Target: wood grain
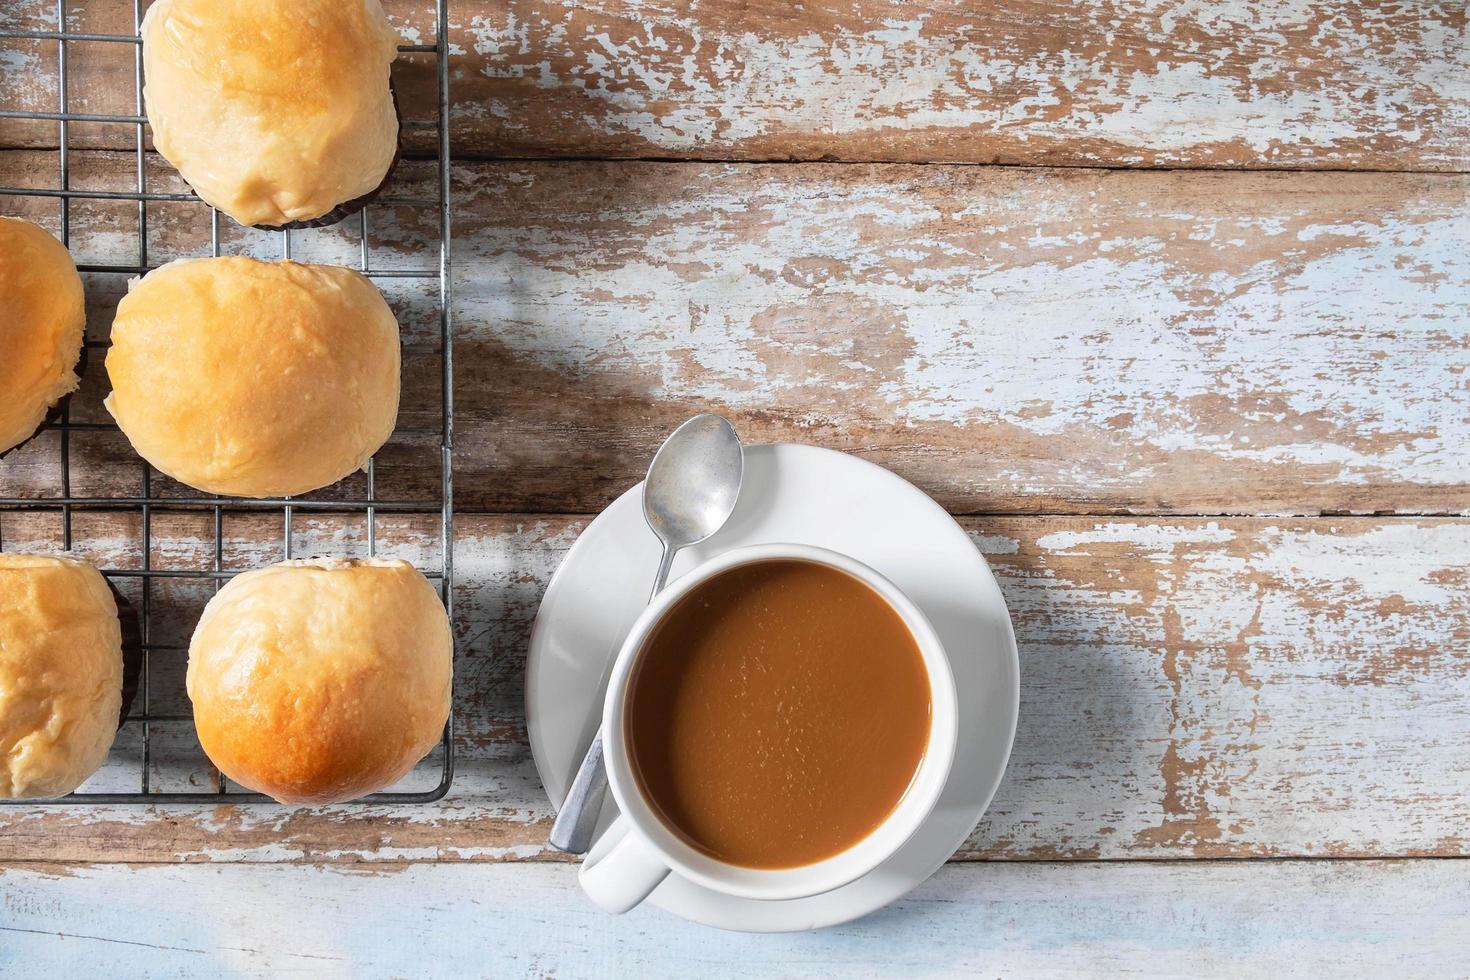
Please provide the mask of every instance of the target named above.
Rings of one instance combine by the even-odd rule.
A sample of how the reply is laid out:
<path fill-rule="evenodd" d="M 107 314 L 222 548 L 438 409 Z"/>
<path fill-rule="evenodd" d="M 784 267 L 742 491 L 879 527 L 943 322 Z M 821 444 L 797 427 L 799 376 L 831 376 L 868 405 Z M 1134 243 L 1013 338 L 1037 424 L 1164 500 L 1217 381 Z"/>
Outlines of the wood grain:
<path fill-rule="evenodd" d="M 1017 860 L 1470 855 L 1470 521 L 1434 519 L 1133 519 L 996 517 L 963 522 L 999 577 L 1015 624 L 1022 657 L 1021 722 L 1008 772 L 996 800 L 958 857 Z M 525 741 L 521 677 L 529 630 L 547 580 L 585 523 L 584 518 L 460 515 L 458 526 L 457 779 L 451 797 L 437 805 L 414 807 L 81 807 L 0 809 L 0 860 L 353 862 L 557 859 L 544 845 L 551 815 Z M 210 552 L 209 518 L 155 512 L 155 568 L 199 568 Z M 77 547 L 108 566 L 137 567 L 137 519 L 79 514 Z M 197 580 L 156 595 L 157 642 L 184 644 L 211 585 Z M 360 518 L 297 517 L 297 553 L 364 553 Z M 279 558 L 278 519 L 232 515 L 225 530 L 234 568 Z M 175 787 L 209 788 L 208 767 L 184 723 L 174 729 L 155 778 Z M 439 561 L 431 520 L 379 518 L 382 550 L 431 567 Z M 0 513 L 0 540 L 7 551 L 54 546 L 60 525 L 53 515 Z M 158 658 L 153 699 L 186 715 L 180 654 Z M 122 779 L 138 765 L 136 744 L 119 745 L 105 779 Z"/>
<path fill-rule="evenodd" d="M 917 482 L 955 513 L 1470 513 L 1470 176 L 1136 172 L 840 165 L 728 165 L 586 162 L 471 164 L 455 168 L 458 500 L 465 511 L 593 513 L 638 478 L 661 437 L 692 412 L 726 412 L 749 441 L 809 441 L 858 453 Z M 74 250 L 85 259 L 126 256 L 137 221 L 132 205 L 75 201 Z M 385 266 L 432 266 L 424 208 L 374 208 L 374 256 Z M 151 261 L 206 251 L 206 211 L 183 203 L 150 206 Z M 412 339 L 438 329 L 425 282 L 384 281 Z M 297 257 L 354 263 L 358 229 L 352 223 L 296 237 Z M 132 156 L 76 153 L 72 167 L 86 186 L 113 187 L 132 179 Z M 0 153 L 0 179 L 44 186 L 55 160 L 48 153 Z M 430 360 L 407 386 L 406 420 L 432 423 L 438 405 Z M 104 338 L 122 277 L 92 275 L 93 335 Z M 278 238 L 226 228 L 226 250 L 277 256 Z M 0 208 L 55 223 L 55 201 L 6 197 Z M 397 493 L 432 497 L 437 487 L 414 486 L 414 466 L 402 465 Z M 43 489 L 49 476 L 14 463 L 9 479 Z M 426 175 L 409 166 L 399 192 L 421 191 Z M 177 189 L 177 178 L 161 166 L 149 186 Z"/>
<path fill-rule="evenodd" d="M 569 866 L 397 866 L 389 869 L 127 866 L 10 868 L 0 872 L 0 968 L 37 975 L 65 975 L 83 961 L 103 975 L 255 975 L 301 972 L 315 976 L 680 977 L 692 975 L 749 978 L 1024 976 L 1260 977 L 1453 976 L 1470 972 L 1470 880 L 1455 862 L 1369 862 L 951 865 L 902 900 L 857 922 L 813 933 L 758 936 L 701 928 L 649 907 L 618 918 L 598 912 L 578 889 Z"/>
<path fill-rule="evenodd" d="M 763 9 L 735 0 L 702 3 L 540 0 L 460 13 L 473 55 L 456 73 L 462 153 L 928 161 L 1129 166 L 1463 169 L 1470 153 L 1470 54 L 1463 42 L 1467 14 L 1462 4 L 1340 1 L 1241 5 L 1227 0 L 1160 4 L 1142 0 L 1031 0 L 1002 4 L 933 0 L 918 6 L 899 0 L 829 0 Z"/>
<path fill-rule="evenodd" d="M 933 0 L 920 6 L 900 0 L 822 1 L 765 8 L 734 0 L 630 2 L 626 0 L 457 0 L 450 11 L 455 150 L 461 156 L 493 155 L 936 161 L 1048 165 L 1463 170 L 1470 159 L 1470 57 L 1465 6 L 1448 0 L 1332 0 L 1242 4 L 1229 0 L 1161 4 L 1146 0 L 1020 0 L 1005 5 Z M 73 44 L 73 111 L 132 113 L 133 53 L 129 46 Z M 1 48 L 0 103 L 54 111 L 54 43 L 7 41 Z M 394 75 L 408 116 L 432 118 L 431 60 L 418 54 L 403 58 Z M 72 5 L 68 29 L 132 33 L 131 5 L 118 1 Z M 386 6 L 408 41 L 433 42 L 432 6 L 420 0 L 393 0 Z M 16 0 L 0 16 L 0 25 L 56 29 L 50 0 Z M 0 145 L 55 145 L 56 125 L 0 121 Z M 132 146 L 132 126 L 74 126 L 75 145 Z M 409 149 L 425 150 L 427 134 L 413 133 Z"/>
<path fill-rule="evenodd" d="M 853 165 L 753 166 L 596 163 L 462 167 L 457 209 L 461 506 L 471 510 L 595 511 L 637 476 L 665 432 L 697 410 L 726 412 L 749 441 L 806 441 L 857 452 L 910 478 L 954 512 L 1174 513 L 1467 512 L 1470 486 L 1470 177 L 1152 173 Z"/>

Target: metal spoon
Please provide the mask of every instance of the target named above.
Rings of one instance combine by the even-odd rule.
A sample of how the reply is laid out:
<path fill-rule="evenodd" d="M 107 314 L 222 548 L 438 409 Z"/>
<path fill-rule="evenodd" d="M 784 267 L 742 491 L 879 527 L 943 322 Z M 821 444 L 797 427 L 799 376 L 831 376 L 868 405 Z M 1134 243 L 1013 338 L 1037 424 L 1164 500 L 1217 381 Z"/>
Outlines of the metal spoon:
<path fill-rule="evenodd" d="M 663 552 L 649 601 L 664 588 L 676 552 L 711 536 L 727 521 L 734 508 L 743 478 L 743 449 L 737 433 L 727 420 L 715 414 L 700 414 L 683 423 L 664 442 L 651 463 L 643 488 L 643 509 L 646 522 L 663 543 Z M 607 783 L 601 732 L 600 728 L 588 749 L 550 833 L 551 846 L 578 855 L 590 849 Z"/>

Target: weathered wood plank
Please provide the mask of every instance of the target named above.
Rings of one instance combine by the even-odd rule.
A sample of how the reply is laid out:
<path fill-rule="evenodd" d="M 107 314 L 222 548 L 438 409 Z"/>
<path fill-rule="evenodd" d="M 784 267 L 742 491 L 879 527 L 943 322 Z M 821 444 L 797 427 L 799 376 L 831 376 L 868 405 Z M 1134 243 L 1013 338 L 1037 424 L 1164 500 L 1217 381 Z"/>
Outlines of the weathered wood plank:
<path fill-rule="evenodd" d="M 750 441 L 804 440 L 855 452 L 908 476 L 954 512 L 1171 513 L 1469 513 L 1470 498 L 1470 176 L 1225 174 L 836 165 L 769 166 L 624 163 L 471 164 L 456 168 L 458 499 L 466 511 L 595 512 L 639 476 L 663 434 L 695 410 L 724 411 Z M 77 201 L 72 216 L 77 253 L 90 258 L 127 255 L 136 219 L 129 205 Z M 429 265 L 424 209 L 384 208 L 373 211 L 375 263 Z M 149 208 L 154 261 L 208 249 L 205 210 L 180 204 Z M 435 330 L 430 283 L 386 281 L 407 328 L 421 341 Z M 353 223 L 297 236 L 298 257 L 353 262 L 358 228 Z M 129 181 L 131 156 L 77 154 L 72 167 L 92 187 Z M 0 153 L 0 179 L 52 180 L 50 154 Z M 421 363 L 405 415 L 431 425 L 437 405 L 432 362 Z M 122 277 L 92 276 L 94 336 L 104 337 Z M 226 249 L 279 255 L 277 238 L 226 228 Z M 11 197 L 0 207 L 55 222 L 55 201 Z M 402 465 L 399 493 L 433 495 Z M 10 480 L 46 487 L 46 475 L 12 466 Z M 101 371 L 82 408 L 100 418 Z M 403 187 L 420 187 L 425 174 L 408 168 Z"/>
<path fill-rule="evenodd" d="M 958 857 L 1013 859 L 1470 855 L 1470 521 L 1434 519 L 1229 519 L 1109 520 L 1049 517 L 966 519 L 965 524 L 993 565 L 1012 612 L 1022 656 L 1022 718 L 1007 776 L 991 809 Z M 456 556 L 461 654 L 457 675 L 458 777 L 450 799 L 426 807 L 0 808 L 0 860 L 124 861 L 311 861 L 556 859 L 543 845 L 551 815 L 525 743 L 521 675 L 529 629 L 546 582 L 585 522 L 585 518 L 459 516 Z M 208 517 L 155 513 L 155 567 L 199 567 L 211 547 Z M 137 519 L 78 515 L 77 546 L 107 563 L 137 566 Z M 297 517 L 297 553 L 364 551 L 359 518 Z M 231 516 L 226 531 L 233 568 L 279 558 L 277 520 Z M 184 642 L 210 588 L 197 581 L 156 596 L 157 640 Z M 432 567 L 438 560 L 431 520 L 380 518 L 381 548 Z M 55 516 L 0 513 L 0 540 L 7 551 L 54 545 L 59 525 Z M 171 785 L 207 786 L 207 771 L 184 725 L 180 728 Z M 179 662 L 160 658 L 153 698 L 184 713 Z M 114 775 L 136 761 L 136 747 L 119 747 Z"/>
<path fill-rule="evenodd" d="M 739 0 L 698 4 L 534 0 L 463 16 L 473 58 L 456 73 L 461 141 L 467 152 L 971 162 L 1037 164 L 1464 169 L 1470 150 L 1470 53 L 1464 44 L 1465 8 L 1453 3 L 1327 2 L 1242 5 L 1228 0 L 1162 5 L 1146 0 L 1028 0 L 1000 5 L 941 0 L 917 6 L 900 0 L 826 1 L 758 10 Z"/>
<path fill-rule="evenodd" d="M 954 512 L 1467 512 L 1470 500 L 1470 177 L 1026 171 L 936 167 L 543 164 L 462 168 L 457 240 L 461 505 L 474 510 L 595 511 L 639 475 L 662 435 L 695 410 L 727 412 L 751 441 L 808 441 L 857 452 L 912 479 Z"/>
<path fill-rule="evenodd" d="M 813 933 L 758 936 L 701 928 L 650 907 L 619 918 L 600 913 L 580 893 L 568 866 L 402 866 L 374 871 L 251 866 L 27 867 L 0 870 L 0 966 L 23 975 L 64 975 L 82 961 L 104 975 L 193 975 L 250 976 L 301 971 L 320 976 L 680 977 L 954 976 L 958 975 L 1084 977 L 1107 975 L 1171 977 L 1455 976 L 1470 972 L 1470 871 L 1464 861 L 1367 862 L 1245 862 L 1122 864 L 950 865 L 903 900 L 857 922 Z"/>
<path fill-rule="evenodd" d="M 1002 5 L 933 0 L 920 8 L 901 0 L 822 1 L 763 9 L 735 0 L 707 0 L 699 4 L 613 0 L 462 0 L 451 11 L 455 149 L 461 155 L 694 157 L 708 159 L 826 159 L 1133 166 L 1463 170 L 1470 159 L 1470 61 L 1465 5 L 1444 0 L 1243 4 L 1230 0 L 1165 5 L 1145 0 L 1022 0 Z M 76 45 L 71 107 L 84 112 L 132 112 L 132 51 L 126 46 Z M 0 101 L 19 107 L 54 109 L 54 44 L 7 42 Z M 409 114 L 432 115 L 431 64 L 418 55 L 401 63 L 395 75 Z M 73 4 L 69 29 L 132 32 L 130 4 Z M 432 7 L 421 0 L 395 0 L 386 7 L 410 40 L 432 41 Z M 18 0 L 0 23 L 54 28 L 54 6 L 47 0 Z M 54 144 L 55 125 L 6 123 L 0 133 L 6 146 Z M 78 145 L 128 146 L 135 135 L 128 127 L 84 126 L 74 130 Z M 423 134 L 411 134 L 410 147 L 426 149 Z"/>

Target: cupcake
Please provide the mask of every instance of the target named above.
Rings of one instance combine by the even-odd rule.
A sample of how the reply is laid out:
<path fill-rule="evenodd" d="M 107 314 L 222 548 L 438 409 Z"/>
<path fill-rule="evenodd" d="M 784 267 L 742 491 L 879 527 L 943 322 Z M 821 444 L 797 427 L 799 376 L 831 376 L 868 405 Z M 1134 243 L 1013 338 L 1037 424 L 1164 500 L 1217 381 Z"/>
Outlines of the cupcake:
<path fill-rule="evenodd" d="M 142 656 L 137 616 L 94 567 L 71 559 L 27 554 L 0 554 L 0 797 L 14 799 L 53 798 L 74 791 L 104 763 L 126 711 L 131 692 L 135 692 Z"/>
<path fill-rule="evenodd" d="M 105 365 L 113 390 L 104 403 L 137 452 L 159 470 L 183 483 L 209 493 L 258 498 L 301 494 L 333 483 L 362 468 L 393 432 L 400 388 L 399 328 L 395 317 L 376 287 L 358 272 L 339 267 L 224 257 L 174 261 L 137 280 L 118 306 Z"/>
<path fill-rule="evenodd" d="M 218 0 L 159 0 L 150 7 L 141 26 L 146 112 L 157 148 L 201 198 L 242 224 L 263 227 L 305 227 L 336 222 L 357 210 L 384 185 L 397 157 L 399 126 L 389 81 L 399 41 L 377 0 L 254 0 L 250 3 L 223 3 Z"/>
<path fill-rule="evenodd" d="M 349 800 L 387 788 L 407 774 L 438 742 L 450 712 L 453 643 L 447 613 L 434 587 L 406 561 L 315 559 L 291 561 L 247 572 L 232 579 L 206 606 L 190 643 L 186 682 L 201 746 L 222 773 L 239 784 L 285 803 L 327 804 Z"/>
<path fill-rule="evenodd" d="M 83 349 L 85 310 L 82 283 L 68 250 L 43 229 L 22 218 L 0 217 L 0 455 L 30 438 L 57 404 L 78 386 L 77 366 Z"/>

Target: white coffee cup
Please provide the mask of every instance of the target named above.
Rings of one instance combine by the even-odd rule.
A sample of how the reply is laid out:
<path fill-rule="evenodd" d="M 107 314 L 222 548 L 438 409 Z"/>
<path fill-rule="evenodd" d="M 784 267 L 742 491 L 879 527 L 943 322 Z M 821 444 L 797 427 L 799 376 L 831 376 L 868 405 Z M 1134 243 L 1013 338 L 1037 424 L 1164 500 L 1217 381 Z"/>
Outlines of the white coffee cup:
<path fill-rule="evenodd" d="M 956 692 L 950 665 L 937 635 L 920 609 L 886 578 L 859 561 L 830 550 L 797 544 L 768 544 L 735 549 L 703 563 L 667 587 L 635 621 L 615 661 L 606 694 L 602 727 L 606 764 L 611 790 L 621 814 L 606 834 L 615 844 L 600 843 L 582 864 L 578 878 L 584 890 L 601 908 L 620 914 L 638 905 L 670 874 L 681 876 L 707 889 L 735 897 L 763 900 L 788 900 L 820 894 L 841 887 L 874 870 L 912 837 L 934 807 L 949 775 L 955 755 L 958 725 Z M 930 731 L 926 751 L 904 795 L 886 819 L 868 835 L 836 855 L 806 866 L 777 869 L 756 869 L 724 863 L 691 847 L 660 820 L 638 786 L 631 768 L 625 718 L 631 676 L 646 643 L 667 612 L 684 596 L 712 577 L 737 566 L 778 559 L 807 561 L 840 570 L 867 584 L 896 611 L 915 640 L 929 677 Z"/>

